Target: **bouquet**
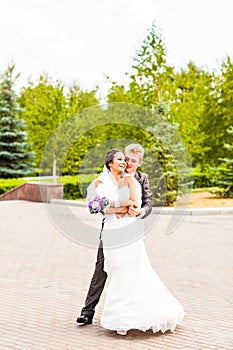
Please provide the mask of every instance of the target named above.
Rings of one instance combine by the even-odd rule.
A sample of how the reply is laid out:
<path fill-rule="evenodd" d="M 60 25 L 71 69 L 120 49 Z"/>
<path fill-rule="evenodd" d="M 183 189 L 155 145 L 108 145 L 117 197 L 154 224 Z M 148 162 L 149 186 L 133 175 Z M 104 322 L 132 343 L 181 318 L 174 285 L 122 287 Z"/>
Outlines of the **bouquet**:
<path fill-rule="evenodd" d="M 104 216 L 106 212 L 106 211 L 109 206 L 109 199 L 106 197 L 102 197 L 102 198 L 97 195 L 93 198 L 93 199 L 88 202 L 88 208 L 91 214 L 93 214 L 102 213 Z"/>

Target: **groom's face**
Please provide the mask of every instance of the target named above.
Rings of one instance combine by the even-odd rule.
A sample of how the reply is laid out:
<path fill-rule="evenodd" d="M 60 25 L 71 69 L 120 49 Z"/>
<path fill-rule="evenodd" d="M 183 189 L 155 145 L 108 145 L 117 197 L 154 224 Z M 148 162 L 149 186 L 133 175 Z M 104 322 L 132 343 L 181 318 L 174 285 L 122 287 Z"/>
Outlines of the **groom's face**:
<path fill-rule="evenodd" d="M 129 174 L 133 174 L 141 164 L 141 162 L 139 156 L 134 154 L 128 153 L 125 154 L 126 167 L 125 171 Z"/>

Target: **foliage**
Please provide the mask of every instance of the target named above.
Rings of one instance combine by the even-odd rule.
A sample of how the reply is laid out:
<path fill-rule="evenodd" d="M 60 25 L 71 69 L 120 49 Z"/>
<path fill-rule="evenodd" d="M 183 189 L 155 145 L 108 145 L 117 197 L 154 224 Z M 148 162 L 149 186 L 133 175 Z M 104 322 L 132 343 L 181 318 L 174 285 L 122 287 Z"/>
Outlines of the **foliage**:
<path fill-rule="evenodd" d="M 131 95 L 134 95 L 135 100 L 134 102 L 141 104 L 149 108 L 153 108 L 154 105 L 159 105 L 163 102 L 168 102 L 170 93 L 169 92 L 173 74 L 173 68 L 167 64 L 166 53 L 166 49 L 161 32 L 155 22 L 154 22 L 148 32 L 133 60 L 132 71 L 130 78 L 131 79 L 130 84 Z"/>
<path fill-rule="evenodd" d="M 14 77 L 14 65 L 9 65 L 2 77 L 0 85 L 0 177 L 7 178 L 17 177 L 28 174 L 32 171 L 32 164 L 33 154 L 30 150 L 30 145 L 27 141 L 27 135 L 26 128 L 22 119 L 19 119 L 19 115 L 22 111 L 17 102 L 16 101 L 16 95 L 13 89 L 15 81 L 18 77 Z"/>
<path fill-rule="evenodd" d="M 154 204 L 159 205 L 165 204 L 168 205 L 175 201 L 179 191 L 179 178 L 172 150 L 168 148 L 168 142 L 172 146 L 171 140 L 174 134 L 178 132 L 178 126 L 175 119 L 171 120 L 169 112 L 171 103 L 174 99 L 175 90 L 174 83 L 174 69 L 166 63 L 166 49 L 160 32 L 155 23 L 153 23 L 135 56 L 133 60 L 132 71 L 130 74 L 130 80 L 128 89 L 113 83 L 108 96 L 108 102 L 132 102 L 147 107 L 157 115 L 161 115 L 161 121 L 157 120 L 162 125 L 152 127 L 149 125 L 142 125 L 148 132 L 146 138 L 139 141 L 141 143 L 145 142 L 148 148 L 153 153 L 154 157 L 145 157 L 145 161 L 151 174 L 150 180 L 153 192 Z M 167 133 L 167 142 L 165 145 L 158 137 L 161 131 Z M 180 153 L 182 149 L 185 152 L 182 145 L 178 142 L 176 145 L 176 152 Z"/>
<path fill-rule="evenodd" d="M 58 81 L 54 86 L 47 76 L 40 76 L 39 83 L 35 86 L 31 85 L 23 89 L 20 97 L 18 100 L 20 104 L 24 109 L 22 115 L 28 126 L 28 130 L 29 138 L 33 145 L 33 149 L 36 155 L 35 161 L 38 169 L 39 168 L 41 156 L 44 148 L 51 134 L 61 122 L 65 119 L 65 115 L 64 111 L 66 106 L 66 101 L 63 92 L 63 87 Z"/>
<path fill-rule="evenodd" d="M 194 188 L 198 189 L 203 188 L 209 188 L 213 186 L 213 180 L 214 172 L 209 169 L 207 169 L 204 171 L 199 167 L 197 167 L 193 169 L 193 176 Z"/>
<path fill-rule="evenodd" d="M 13 178 L 15 179 L 0 179 L 0 195 L 11 190 L 12 189 L 26 182 L 25 181 L 25 180 L 21 178 L 16 178 L 18 179 Z"/>
<path fill-rule="evenodd" d="M 180 174 L 178 169 L 182 167 L 182 153 L 187 153 L 182 144 L 178 141 L 173 150 L 168 147 L 169 141 L 173 146 L 172 135 L 179 134 L 189 152 L 194 169 L 194 187 L 207 187 L 217 183 L 221 188 L 219 194 L 224 196 L 231 195 L 232 171 L 232 149 L 228 146 L 232 144 L 232 135 L 228 131 L 233 124 L 232 112 L 233 108 L 233 64 L 229 56 L 223 61 L 218 72 L 211 72 L 191 62 L 177 71 L 167 63 L 166 47 L 160 29 L 153 23 L 135 54 L 130 71 L 126 73 L 129 79 L 128 87 L 112 82 L 108 95 L 108 108 L 104 113 L 96 96 L 97 90 L 83 91 L 75 82 L 68 90 L 58 81 L 54 81 L 46 75 L 42 75 L 38 82 L 22 89 L 18 101 L 23 110 L 15 105 L 17 128 L 25 119 L 29 140 L 36 155 L 37 174 L 41 165 L 41 157 L 46 153 L 44 166 L 46 173 L 51 175 L 53 156 L 56 157 L 58 173 L 65 175 L 77 175 L 77 182 L 71 181 L 67 187 L 67 194 L 72 193 L 73 198 L 85 191 L 85 181 L 80 180 L 81 174 L 89 174 L 93 177 L 101 171 L 103 163 L 103 155 L 108 148 L 117 147 L 124 149 L 125 145 L 132 142 L 141 143 L 146 151 L 143 165 L 141 170 L 147 172 L 152 186 L 155 205 L 169 204 L 173 202 L 182 189 L 179 182 L 181 176 L 191 182 L 188 174 Z M 145 125 L 142 114 L 138 113 L 138 128 L 130 124 L 130 104 L 147 108 L 149 112 L 161 116 L 161 125 Z M 115 120 L 115 111 L 110 106 L 116 102 L 126 104 L 126 109 L 121 111 L 120 122 Z M 92 113 L 103 122 L 92 126 Z M 23 126 L 17 133 L 17 137 L 22 137 L 25 130 Z M 174 153 L 179 154 L 180 164 L 175 163 Z M 212 168 L 216 169 L 214 184 Z M 95 112 L 88 107 L 96 105 Z M 67 149 L 67 154 L 61 153 L 62 149 Z M 0 100 L 0 116 L 1 106 L 5 109 Z M 128 125 L 124 122 L 127 115 Z M 0 143 L 2 130 L 0 125 Z M 164 134 L 161 139 L 161 129 Z M 80 188 L 76 189 L 79 181 Z M 17 118 L 20 112 L 21 119 Z M 25 170 L 30 168 L 29 163 Z M 80 125 L 80 131 L 76 126 Z M 7 152 L 13 157 L 13 153 Z"/>
<path fill-rule="evenodd" d="M 131 143 L 139 143 L 145 148 L 146 152 L 141 170 L 148 173 L 153 194 L 153 205 L 168 205 L 174 202 L 180 190 L 179 187 L 178 173 L 176 167 L 177 165 L 171 151 L 165 145 L 156 135 L 162 127 L 162 118 L 161 116 L 159 130 L 141 128 L 132 124 L 114 123 L 110 123 L 93 128 L 82 134 L 81 138 L 74 143 L 69 152 L 72 152 L 72 148 L 77 149 L 83 147 L 84 153 L 79 155 L 80 158 L 74 163 L 70 163 L 70 174 L 77 174 L 89 172 L 93 174 L 98 174 L 102 169 L 104 155 L 109 148 L 118 148 L 124 150 L 125 146 Z M 163 117 L 163 130 L 166 129 L 167 139 L 174 133 L 175 126 L 169 125 Z M 114 111 L 111 107 L 109 112 L 113 120 Z M 109 120 L 106 113 L 103 118 Z M 67 159 L 70 160 L 70 155 L 68 152 Z M 121 111 L 117 108 L 118 116 Z M 111 139 L 108 140 L 108 135 L 111 135 Z M 66 159 L 64 163 L 66 167 L 67 161 Z M 125 113 L 124 120 L 127 121 Z M 84 144 L 86 148 L 84 151 Z"/>
<path fill-rule="evenodd" d="M 89 182 L 87 183 L 82 183 L 82 189 L 80 189 L 80 186 L 78 182 L 74 183 L 66 183 L 64 186 L 64 197 L 66 200 L 70 200 L 84 198 L 86 197 L 86 190 L 89 184 Z"/>
<path fill-rule="evenodd" d="M 163 102 L 168 103 L 169 101 L 173 78 L 173 67 L 167 64 L 166 54 L 166 50 L 160 30 L 154 22 L 150 28 L 149 28 L 145 38 L 142 42 L 141 47 L 136 52 L 131 68 L 131 72 L 126 73 L 130 78 L 129 87 L 127 90 L 122 86 L 112 83 L 112 86 L 108 95 L 108 102 L 127 102 L 139 104 L 147 107 L 151 109 L 159 105 Z"/>
<path fill-rule="evenodd" d="M 232 137 L 227 131 L 233 123 L 233 118 L 232 114 L 233 106 L 233 64 L 228 56 L 222 63 L 221 68 L 221 74 L 213 76 L 210 93 L 208 95 L 205 106 L 205 118 L 203 121 L 202 129 L 205 136 L 205 145 L 207 148 L 200 162 L 203 168 L 207 166 L 212 167 L 218 167 L 221 162 L 221 158 L 225 158 L 226 151 L 225 144 L 232 142 Z"/>
<path fill-rule="evenodd" d="M 66 94 L 65 88 L 59 80 L 55 82 L 46 75 L 41 75 L 38 84 L 31 84 L 21 91 L 21 95 L 18 100 L 20 104 L 24 109 L 22 115 L 27 123 L 28 127 L 29 138 L 33 145 L 33 149 L 36 153 L 36 157 L 35 161 L 38 168 L 40 168 L 41 159 L 47 143 L 55 130 L 60 127 L 65 120 L 82 109 L 95 104 L 98 102 L 95 96 L 95 91 L 87 92 L 80 89 L 77 85 L 72 85 Z M 50 160 L 50 152 L 54 156 L 58 158 L 59 150 L 55 149 L 56 141 L 55 136 L 52 143 L 50 141 L 50 148 L 47 152 Z M 52 163 L 48 164 L 48 173 L 51 173 Z M 65 130 L 62 142 L 65 143 L 68 135 L 65 135 Z M 59 148 L 63 148 L 63 144 L 59 144 Z M 57 163 L 59 164 L 59 159 L 57 159 Z"/>
<path fill-rule="evenodd" d="M 195 187 L 202 185 L 211 185 L 211 180 L 209 177 L 210 169 L 219 165 L 226 152 L 224 145 L 226 142 L 230 142 L 227 130 L 232 123 L 233 97 L 233 65 L 229 56 L 224 60 L 221 66 L 220 73 L 213 72 L 213 73 L 190 62 L 183 68 L 175 72 L 174 68 L 168 65 L 166 61 L 166 49 L 162 39 L 162 36 L 154 22 L 138 51 L 137 51 L 132 64 L 131 73 L 127 72 L 129 79 L 129 83 L 128 87 L 112 83 L 108 96 L 108 102 L 130 102 L 142 105 L 163 114 L 172 125 L 177 125 L 177 130 L 185 144 L 189 153 L 194 167 L 200 169 L 201 174 L 194 176 Z"/>
<path fill-rule="evenodd" d="M 174 81 L 175 89 L 172 96 L 169 111 L 169 119 L 173 122 L 178 123 L 178 130 L 189 152 L 194 166 L 196 166 L 201 163 L 205 152 L 209 150 L 209 147 L 205 145 L 206 138 L 206 134 L 203 129 L 203 123 L 206 117 L 206 101 L 210 92 L 210 88 L 212 81 L 212 75 L 202 69 L 197 67 L 194 63 L 189 62 L 186 68 L 174 74 Z"/>
<path fill-rule="evenodd" d="M 216 191 L 214 191 L 214 193 L 221 197 L 227 198 L 232 197 L 233 197 L 233 126 L 232 126 L 227 130 L 231 138 L 231 143 L 229 144 L 225 144 L 225 148 L 227 149 L 227 157 L 223 158 L 220 158 L 221 164 L 216 170 L 215 178 L 214 180 L 214 184 L 220 188 Z"/>

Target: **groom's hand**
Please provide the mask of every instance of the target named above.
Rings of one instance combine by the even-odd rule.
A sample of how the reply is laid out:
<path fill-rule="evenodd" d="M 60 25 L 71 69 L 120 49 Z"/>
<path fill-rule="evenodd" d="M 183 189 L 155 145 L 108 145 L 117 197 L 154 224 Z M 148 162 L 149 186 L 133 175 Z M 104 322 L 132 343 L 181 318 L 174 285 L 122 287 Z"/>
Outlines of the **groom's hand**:
<path fill-rule="evenodd" d="M 139 215 L 140 215 L 141 211 L 141 209 L 136 207 L 131 207 L 130 205 L 128 212 L 128 216 L 133 217 Z"/>

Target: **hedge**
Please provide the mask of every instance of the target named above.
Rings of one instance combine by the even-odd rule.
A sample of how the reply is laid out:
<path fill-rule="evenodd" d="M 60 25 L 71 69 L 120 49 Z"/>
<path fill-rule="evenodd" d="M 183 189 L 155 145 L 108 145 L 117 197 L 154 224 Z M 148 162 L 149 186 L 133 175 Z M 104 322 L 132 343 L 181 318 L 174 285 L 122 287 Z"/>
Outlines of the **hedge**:
<path fill-rule="evenodd" d="M 84 198 L 86 197 L 86 190 L 88 186 L 91 183 L 80 183 L 80 185 L 77 181 L 77 183 L 65 183 L 64 186 L 64 195 L 65 199 L 70 200 Z"/>

